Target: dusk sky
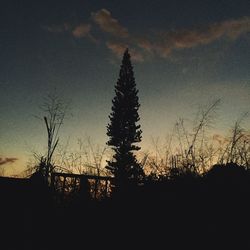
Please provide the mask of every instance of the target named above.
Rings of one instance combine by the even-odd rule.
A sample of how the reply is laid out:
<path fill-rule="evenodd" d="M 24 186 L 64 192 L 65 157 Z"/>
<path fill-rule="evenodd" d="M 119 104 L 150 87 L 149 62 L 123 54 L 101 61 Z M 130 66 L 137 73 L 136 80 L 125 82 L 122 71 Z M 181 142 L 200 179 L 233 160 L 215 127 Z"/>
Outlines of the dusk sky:
<path fill-rule="evenodd" d="M 151 137 L 163 137 L 169 133 L 178 117 L 193 119 L 199 106 L 205 105 L 220 97 L 222 101 L 214 127 L 215 133 L 227 132 L 241 114 L 250 110 L 250 0 L 190 1 L 181 0 L 167 1 L 162 0 L 146 1 L 103 1 L 91 0 L 65 1 L 61 0 L 47 1 L 14 1 L 1 1 L 0 52 L 0 167 L 10 168 L 10 173 L 20 173 L 24 168 L 33 151 L 45 153 L 46 141 L 46 132 L 43 122 L 34 117 L 41 114 L 39 108 L 47 94 L 55 90 L 65 100 L 70 101 L 70 110 L 61 130 L 60 136 L 62 144 L 69 139 L 73 146 L 78 138 L 84 138 L 88 134 L 96 144 L 104 145 L 107 140 L 106 128 L 114 94 L 114 86 L 117 80 L 123 52 L 128 47 L 130 52 L 137 86 L 139 90 L 141 126 L 143 132 L 142 149 L 146 150 L 150 145 Z"/>

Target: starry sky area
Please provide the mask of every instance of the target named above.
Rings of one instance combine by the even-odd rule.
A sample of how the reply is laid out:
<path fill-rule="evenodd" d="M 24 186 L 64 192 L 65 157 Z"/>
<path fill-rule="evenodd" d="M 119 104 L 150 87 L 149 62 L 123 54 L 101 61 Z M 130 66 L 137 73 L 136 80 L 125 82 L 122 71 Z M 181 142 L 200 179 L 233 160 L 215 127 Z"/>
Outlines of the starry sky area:
<path fill-rule="evenodd" d="M 24 169 L 33 151 L 44 152 L 46 145 L 46 132 L 43 122 L 36 118 L 41 112 L 39 108 L 45 96 L 55 90 L 61 98 L 70 102 L 70 110 L 60 132 L 61 144 L 68 140 L 74 144 L 77 139 L 89 135 L 96 144 L 104 145 L 107 140 L 106 131 L 115 85 L 118 75 L 123 51 L 128 47 L 130 52 L 141 105 L 140 112 L 143 140 L 141 144 L 143 150 L 148 149 L 152 137 L 164 137 L 172 128 L 178 117 L 192 118 L 199 107 L 221 97 L 222 102 L 214 129 L 220 133 L 226 131 L 242 113 L 249 111 L 250 105 L 250 0 L 190 1 L 173 0 L 135 1 L 105 1 L 89 0 L 65 1 L 61 0 L 39 1 L 8 1 L 2 0 L 0 8 L 0 56 L 0 167 L 7 167 L 11 173 L 18 173 Z"/>

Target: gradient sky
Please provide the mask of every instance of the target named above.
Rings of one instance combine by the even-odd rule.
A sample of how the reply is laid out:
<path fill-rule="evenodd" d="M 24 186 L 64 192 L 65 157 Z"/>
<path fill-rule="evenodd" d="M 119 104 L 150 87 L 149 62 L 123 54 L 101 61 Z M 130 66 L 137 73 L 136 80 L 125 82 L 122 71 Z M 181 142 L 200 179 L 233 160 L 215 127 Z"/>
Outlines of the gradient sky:
<path fill-rule="evenodd" d="M 1 1 L 0 52 L 1 56 L 0 65 L 0 167 L 6 167 L 10 173 L 18 173 L 23 170 L 33 151 L 44 152 L 46 144 L 46 132 L 43 123 L 33 116 L 40 115 L 39 107 L 47 94 L 55 89 L 61 97 L 71 102 L 71 109 L 60 134 L 62 143 L 69 139 L 73 145 L 78 137 L 91 136 L 94 142 L 103 146 L 107 140 L 106 131 L 116 80 L 118 76 L 121 58 L 125 48 L 129 47 L 132 58 L 141 106 L 140 112 L 143 135 L 142 147 L 145 151 L 150 145 L 151 137 L 164 136 L 171 130 L 176 120 L 180 117 L 189 118 L 193 116 L 200 105 L 204 105 L 218 98 L 223 99 L 215 126 L 217 132 L 229 129 L 239 116 L 250 109 L 250 0 L 190 1 L 181 0 L 168 1 L 162 0 L 146 1 L 98 1 L 94 0 L 62 1 L 16 1 Z"/>

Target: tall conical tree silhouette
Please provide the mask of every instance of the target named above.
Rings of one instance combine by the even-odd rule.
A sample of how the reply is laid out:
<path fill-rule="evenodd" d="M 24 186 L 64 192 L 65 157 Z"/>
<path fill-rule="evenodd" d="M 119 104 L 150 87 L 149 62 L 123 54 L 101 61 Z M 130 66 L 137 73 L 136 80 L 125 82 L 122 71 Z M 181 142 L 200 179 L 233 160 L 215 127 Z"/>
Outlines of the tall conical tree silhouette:
<path fill-rule="evenodd" d="M 107 134 L 109 138 L 107 145 L 111 146 L 115 153 L 112 161 L 107 161 L 108 165 L 107 168 L 114 174 L 116 182 L 116 187 L 121 187 L 133 181 L 137 182 L 139 178 L 143 175 L 143 171 L 133 152 L 138 150 L 141 148 L 133 144 L 141 142 L 141 134 L 140 125 L 136 124 L 140 120 L 138 112 L 140 105 L 138 101 L 138 90 L 137 90 L 132 66 L 128 49 L 124 53 L 118 80 L 115 87 L 115 96 L 112 101 L 112 111 L 109 117 L 110 118 L 110 122 L 107 127 Z"/>

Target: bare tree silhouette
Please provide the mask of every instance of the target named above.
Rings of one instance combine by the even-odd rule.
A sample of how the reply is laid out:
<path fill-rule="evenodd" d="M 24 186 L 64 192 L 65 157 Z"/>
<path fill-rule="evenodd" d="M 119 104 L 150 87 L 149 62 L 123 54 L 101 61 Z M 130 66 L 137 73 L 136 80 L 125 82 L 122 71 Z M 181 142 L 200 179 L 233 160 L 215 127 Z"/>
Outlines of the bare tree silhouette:
<path fill-rule="evenodd" d="M 59 98 L 59 97 L 55 90 L 54 92 L 45 97 L 44 101 L 41 106 L 41 110 L 43 113 L 43 119 L 39 117 L 39 119 L 43 120 L 46 128 L 47 136 L 47 152 L 39 158 L 39 162 L 35 170 L 42 174 L 47 182 L 49 181 L 50 174 L 54 171 L 55 167 L 53 160 L 53 156 L 58 145 L 59 141 L 59 132 L 65 118 L 66 111 L 68 108 L 68 104 L 67 104 Z M 38 156 L 36 153 L 35 155 L 36 159 Z"/>

